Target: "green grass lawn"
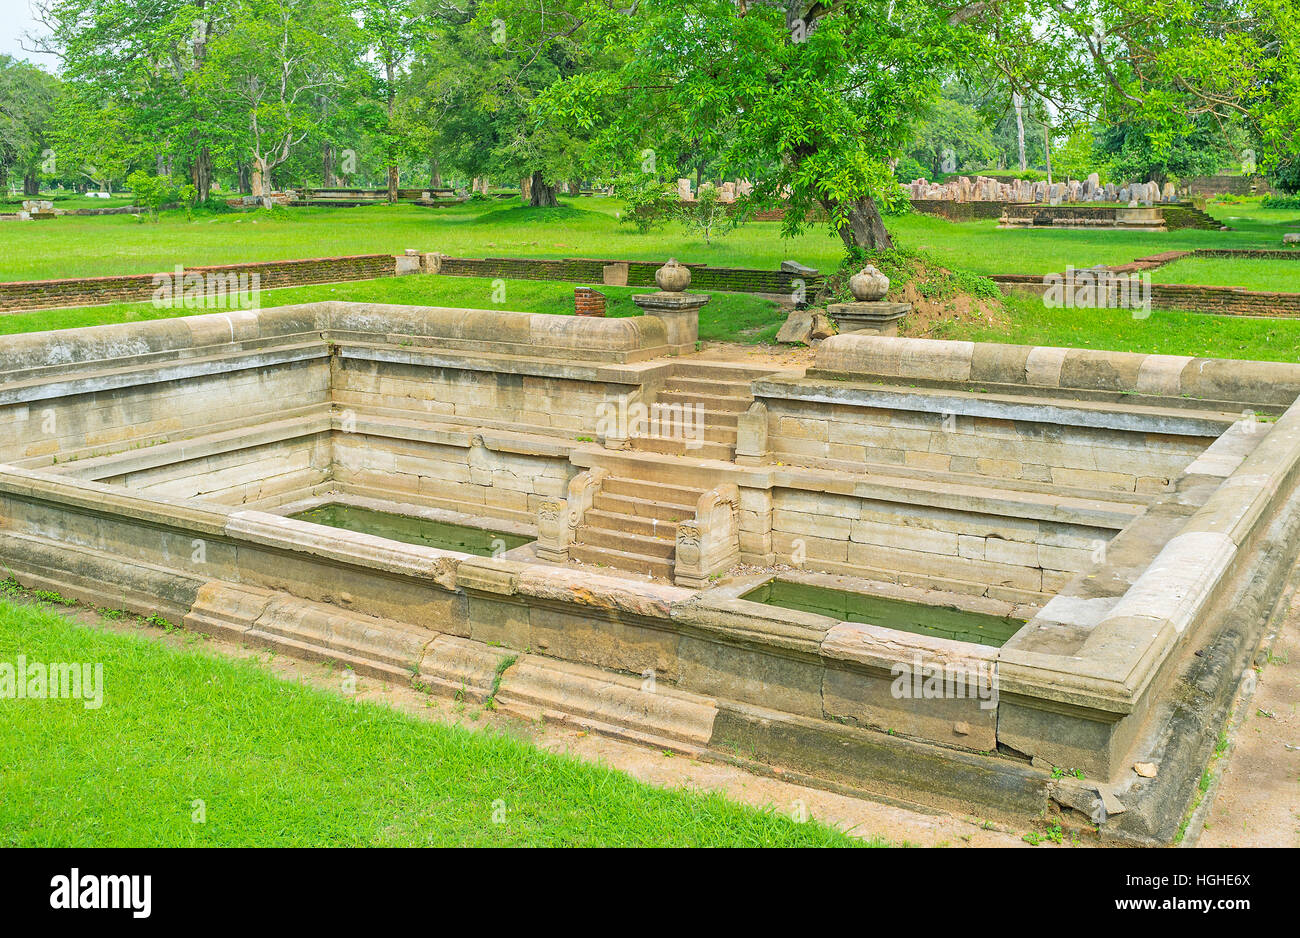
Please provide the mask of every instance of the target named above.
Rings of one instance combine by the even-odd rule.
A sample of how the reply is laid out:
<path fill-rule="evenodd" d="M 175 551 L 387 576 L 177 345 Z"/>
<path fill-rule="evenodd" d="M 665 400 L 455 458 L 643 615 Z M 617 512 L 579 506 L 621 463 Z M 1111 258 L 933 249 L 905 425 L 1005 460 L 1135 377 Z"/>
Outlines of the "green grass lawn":
<path fill-rule="evenodd" d="M 509 736 L 417 720 L 380 705 L 358 702 L 275 678 L 251 661 L 234 662 L 199 651 L 181 651 L 141 637 L 91 629 L 43 609 L 0 601 L 0 661 L 13 664 L 20 653 L 30 662 L 103 663 L 103 704 L 90 710 L 79 700 L 0 700 L 0 846 L 20 846 L 846 846 L 856 841 L 829 828 L 747 808 L 718 796 L 655 788 L 616 771 L 550 754 Z M 196 800 L 203 801 L 206 821 L 195 823 Z M 493 810 L 503 807 L 504 821 L 494 824 Z"/>
<path fill-rule="evenodd" d="M 0 230 L 0 281 L 154 272 L 172 269 L 176 264 L 193 265 L 387 252 L 397 254 L 410 247 L 458 256 L 587 257 L 666 261 L 671 254 L 682 261 L 771 268 L 790 257 L 817 267 L 833 268 L 839 261 L 842 243 L 822 225 L 792 242 L 780 240 L 777 222 L 755 222 L 708 246 L 676 224 L 660 232 L 642 236 L 614 218 L 622 203 L 608 198 L 574 198 L 555 209 L 533 209 L 510 201 L 474 202 L 443 208 L 427 208 L 407 204 L 338 208 L 310 208 L 201 216 L 189 222 L 182 211 L 166 212 L 159 223 L 138 222 L 130 216 L 64 217 L 41 223 L 6 223 Z"/>
<path fill-rule="evenodd" d="M 643 236 L 615 219 L 622 202 L 607 198 L 573 198 L 554 209 L 533 209 L 510 201 L 474 202 L 443 208 L 424 208 L 408 204 L 339 208 L 315 208 L 196 216 L 191 222 L 181 211 L 166 212 L 159 223 L 138 222 L 130 216 L 64 217 L 41 223 L 7 223 L 0 227 L 0 281 L 155 272 L 176 266 L 383 252 L 400 253 L 408 247 L 460 256 L 586 257 L 656 261 L 675 255 L 681 261 L 773 269 L 784 259 L 795 259 L 828 272 L 838 266 L 843 246 L 821 223 L 794 240 L 780 239 L 778 222 L 753 222 L 708 245 L 676 224 Z M 958 223 L 914 213 L 886 220 L 900 247 L 926 250 L 942 263 L 982 273 L 1039 274 L 1101 263 L 1116 264 L 1161 251 L 1202 247 L 1280 247 L 1283 232 L 1300 228 L 1300 218 L 1294 210 L 1269 210 L 1253 202 L 1210 207 L 1213 213 L 1227 218 L 1237 230 L 1227 232 L 1186 230 L 1168 232 L 997 230 L 995 220 Z"/>
<path fill-rule="evenodd" d="M 1230 213 L 1239 216 L 1227 223 L 1235 228 L 1231 231 L 1183 229 L 1166 232 L 1032 229 L 997 229 L 996 219 L 956 223 L 917 213 L 889 220 L 890 230 L 901 247 L 924 251 L 943 264 L 985 274 L 1040 274 L 1063 271 L 1068 265 L 1079 269 L 1099 264 L 1116 265 L 1165 251 L 1217 248 L 1283 248 L 1282 237 L 1288 231 L 1300 231 L 1300 212 L 1264 209 L 1251 205 L 1210 206 L 1209 212 L 1222 220 Z M 1201 271 L 1210 279 L 1189 279 L 1180 282 L 1232 285 L 1258 289 L 1251 281 L 1253 270 L 1243 261 L 1221 259 Z"/>
<path fill-rule="evenodd" d="M 1011 296 L 1005 300 L 1007 329 L 1001 330 L 964 321 L 945 322 L 928 337 L 1006 343 L 1106 349 L 1238 359 L 1300 361 L 1300 320 L 1244 318 L 1155 310 L 1148 319 L 1134 319 L 1128 310 L 1049 309 L 1037 300 Z M 260 301 L 266 307 L 328 299 L 405 304 L 507 309 L 552 314 L 572 314 L 574 283 L 544 281 L 506 281 L 505 303 L 494 304 L 490 279 L 415 275 L 354 282 L 297 287 L 264 292 Z M 705 341 L 772 342 L 787 313 L 772 301 L 746 294 L 716 293 L 701 311 L 700 334 Z M 154 307 L 149 302 L 0 315 L 0 335 L 200 314 L 208 310 Z M 637 315 L 639 311 L 629 298 L 642 288 L 599 287 L 607 296 L 610 316 Z"/>
<path fill-rule="evenodd" d="M 30 199 L 41 199 L 53 201 L 56 209 L 70 210 L 72 209 L 118 207 L 134 204 L 134 197 L 129 193 L 117 193 L 106 199 L 95 198 L 75 193 L 46 193 L 33 197 L 18 195 L 12 197 L 0 196 L 0 211 L 18 211 L 23 201 Z"/>
<path fill-rule="evenodd" d="M 945 322 L 928 337 L 1026 345 L 1039 345 L 1234 359 L 1300 362 L 1300 320 L 1213 316 L 1190 312 L 1153 310 L 1147 319 L 1135 319 L 1128 309 L 1050 309 L 1036 299 L 1009 296 L 1006 301 L 1008 326 L 1003 330 L 967 322 Z"/>
<path fill-rule="evenodd" d="M 1233 286 L 1249 285 L 1250 290 L 1296 293 L 1300 291 L 1300 250 L 1296 259 L 1260 259 L 1186 258 L 1151 271 L 1153 281 L 1158 283 Z"/>
<path fill-rule="evenodd" d="M 412 275 L 371 280 L 287 288 L 262 292 L 261 303 L 265 307 L 333 299 L 366 302 L 501 309 L 554 314 L 573 314 L 575 283 L 547 281 L 507 281 L 504 302 L 494 302 L 492 279 Z M 786 318 L 775 302 L 750 294 L 712 293 L 710 302 L 701 310 L 700 333 L 703 340 L 770 341 Z M 213 312 L 217 309 L 155 308 L 150 302 L 0 314 L 0 335 L 167 318 Z M 631 299 L 632 294 L 648 292 L 646 288 L 600 286 L 608 298 L 607 311 L 613 318 L 641 314 Z"/>

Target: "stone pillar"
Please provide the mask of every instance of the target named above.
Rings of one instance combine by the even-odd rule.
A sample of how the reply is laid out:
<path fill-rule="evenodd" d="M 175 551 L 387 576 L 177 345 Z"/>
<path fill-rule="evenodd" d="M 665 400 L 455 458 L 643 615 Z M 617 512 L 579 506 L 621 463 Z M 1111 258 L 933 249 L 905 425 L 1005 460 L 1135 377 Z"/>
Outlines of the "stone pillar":
<path fill-rule="evenodd" d="M 549 562 L 566 563 L 568 559 L 568 549 L 570 545 L 568 524 L 568 502 L 564 499 L 552 499 L 543 502 L 539 507 L 538 526 L 538 538 L 536 544 L 537 559 Z"/>
<path fill-rule="evenodd" d="M 705 587 L 712 576 L 726 571 L 740 561 L 739 490 L 735 484 L 724 484 L 704 493 L 699 499 L 695 518 L 678 524 L 674 568 L 674 582 L 680 586 L 699 589 Z"/>
<path fill-rule="evenodd" d="M 604 294 L 587 287 L 577 287 L 575 291 L 575 312 L 577 316 L 598 317 L 602 318 L 606 316 L 606 298 Z"/>
<path fill-rule="evenodd" d="M 691 282 L 691 274 L 688 268 L 671 259 L 665 266 L 656 271 L 655 277 L 660 289 L 657 293 L 633 295 L 632 300 L 645 314 L 659 317 L 665 323 L 669 355 L 689 354 L 694 351 L 698 338 L 699 309 L 711 300 L 708 296 L 684 292 Z"/>
<path fill-rule="evenodd" d="M 744 414 L 739 415 L 737 422 L 737 441 L 735 449 L 735 462 L 739 465 L 763 465 L 770 461 L 771 454 L 768 441 L 768 411 L 766 405 L 760 401 L 755 401 Z"/>
<path fill-rule="evenodd" d="M 539 506 L 537 552 L 538 559 L 549 562 L 566 563 L 570 546 L 576 541 L 576 532 L 608 473 L 606 469 L 594 468 L 573 477 L 569 484 L 567 499 L 548 499 Z"/>

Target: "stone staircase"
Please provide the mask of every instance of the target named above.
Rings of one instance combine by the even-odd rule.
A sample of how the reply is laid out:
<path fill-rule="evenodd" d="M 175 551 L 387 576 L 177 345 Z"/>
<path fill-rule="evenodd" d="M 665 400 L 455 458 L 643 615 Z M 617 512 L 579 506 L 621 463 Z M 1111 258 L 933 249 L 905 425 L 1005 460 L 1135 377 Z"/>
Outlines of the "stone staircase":
<path fill-rule="evenodd" d="M 693 518 L 700 498 L 704 490 L 627 478 L 610 477 L 605 479 L 576 532 L 577 542 L 570 547 L 570 557 L 583 563 L 608 566 L 665 579 L 672 579 L 678 522 Z"/>
<path fill-rule="evenodd" d="M 654 401 L 665 414 L 664 407 L 702 408 L 703 428 L 703 441 L 694 446 L 678 433 L 655 433 L 634 438 L 632 448 L 638 451 L 687 456 L 699 459 L 733 460 L 737 436 L 737 419 L 753 402 L 750 387 L 751 378 L 725 366 L 702 363 L 679 363 Z"/>

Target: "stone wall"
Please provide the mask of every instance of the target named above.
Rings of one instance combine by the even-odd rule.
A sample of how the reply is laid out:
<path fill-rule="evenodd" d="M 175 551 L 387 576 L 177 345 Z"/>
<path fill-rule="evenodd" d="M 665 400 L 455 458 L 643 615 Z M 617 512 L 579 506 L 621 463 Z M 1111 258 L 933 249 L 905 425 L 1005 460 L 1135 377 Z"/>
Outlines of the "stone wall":
<path fill-rule="evenodd" d="M 808 374 L 863 375 L 954 384 L 1001 385 L 1012 387 L 1143 395 L 1186 406 L 1190 399 L 1226 404 L 1232 407 L 1289 407 L 1300 395 L 1300 364 L 1214 359 L 1077 349 L 915 339 L 896 339 L 848 334 L 825 339 L 817 349 L 816 368 Z"/>
<path fill-rule="evenodd" d="M 1119 429 L 1072 424 L 1071 419 L 1086 420 L 1086 412 L 1067 413 L 1067 408 L 1009 404 L 994 416 L 969 411 L 963 398 L 915 400 L 864 393 L 859 403 L 827 404 L 805 399 L 776 397 L 784 391 L 780 382 L 765 382 L 755 391 L 768 409 L 769 443 L 774 458 L 786 463 L 849 466 L 861 465 L 959 473 L 982 478 L 1044 483 L 1058 488 L 1130 493 L 1162 491 L 1219 434 L 1203 428 L 1179 433 L 1153 419 L 1148 429 Z M 783 392 L 816 393 L 806 382 Z"/>
<path fill-rule="evenodd" d="M 535 529 L 542 501 L 562 496 L 573 473 L 563 449 L 520 446 L 517 440 L 494 439 L 480 434 L 442 435 L 439 442 L 402 436 L 399 429 L 382 427 L 373 421 L 364 421 L 358 432 L 334 435 L 333 489 L 341 493 L 507 520 Z"/>
<path fill-rule="evenodd" d="M 970 499 L 969 507 L 928 503 L 923 496 L 909 503 L 904 492 L 889 493 L 883 488 L 874 497 L 779 488 L 773 491 L 771 526 L 772 547 L 778 563 L 911 586 L 993 597 L 1009 602 L 1041 604 L 1077 573 L 1088 568 L 1099 550 L 1116 534 L 1125 513 L 1117 511 L 1108 522 L 1097 516 L 1090 525 L 1081 517 L 1071 522 L 1064 511 L 1056 517 L 1018 517 L 998 512 L 1013 507 L 987 491 Z"/>
<path fill-rule="evenodd" d="M 1152 283 L 1150 289 L 1151 306 L 1158 309 L 1181 310 L 1221 315 L 1255 317 L 1289 317 L 1300 316 L 1300 293 L 1286 293 L 1248 290 L 1237 287 L 1190 285 Z M 1024 293 L 1040 297 L 1049 290 L 1045 278 L 1031 275 L 994 275 L 990 278 L 1006 293 Z M 1284 255 L 1291 252 L 1277 252 Z"/>
<path fill-rule="evenodd" d="M 152 299 L 160 282 L 157 277 L 176 278 L 175 270 L 166 273 L 0 283 L 0 312 L 143 301 Z M 258 275 L 261 290 L 309 284 L 371 279 L 395 275 L 394 257 L 386 254 L 364 255 L 234 264 L 183 268 L 184 275 L 212 276 L 217 275 Z"/>
<path fill-rule="evenodd" d="M 573 258 L 558 260 L 523 258 L 486 258 L 480 259 L 444 257 L 441 262 L 441 274 L 450 276 L 561 281 L 597 284 L 605 283 L 605 269 L 608 265 L 627 264 L 627 286 L 655 288 L 654 274 L 663 262 L 627 261 Z M 787 294 L 793 292 L 798 275 L 792 273 L 745 268 L 712 267 L 706 264 L 686 264 L 692 272 L 691 289 L 730 292 Z M 802 278 L 809 289 L 820 282 L 820 278 Z"/>
<path fill-rule="evenodd" d="M 1014 203 L 1007 201 L 967 201 L 928 199 L 910 199 L 910 204 L 915 212 L 939 216 L 951 221 L 967 221 L 1000 218 L 1004 209 Z"/>
<path fill-rule="evenodd" d="M 1268 194 L 1273 191 L 1266 176 L 1255 174 L 1250 175 L 1224 175 L 1189 177 L 1180 180 L 1180 187 L 1191 194 L 1206 196 L 1224 194 L 1244 195 L 1257 194 Z"/>

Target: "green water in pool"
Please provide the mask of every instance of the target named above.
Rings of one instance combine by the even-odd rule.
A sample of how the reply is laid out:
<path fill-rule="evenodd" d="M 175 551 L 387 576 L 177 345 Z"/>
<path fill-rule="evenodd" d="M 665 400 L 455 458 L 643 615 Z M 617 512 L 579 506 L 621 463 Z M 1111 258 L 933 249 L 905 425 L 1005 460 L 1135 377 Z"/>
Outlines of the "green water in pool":
<path fill-rule="evenodd" d="M 530 542 L 532 538 L 480 528 L 437 521 L 341 504 L 328 504 L 290 516 L 295 519 L 377 536 L 410 544 L 469 553 L 481 556 L 491 556 L 498 550 L 509 550 Z"/>

